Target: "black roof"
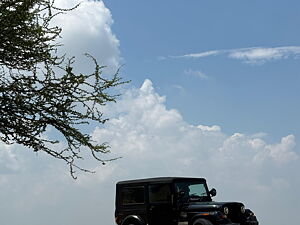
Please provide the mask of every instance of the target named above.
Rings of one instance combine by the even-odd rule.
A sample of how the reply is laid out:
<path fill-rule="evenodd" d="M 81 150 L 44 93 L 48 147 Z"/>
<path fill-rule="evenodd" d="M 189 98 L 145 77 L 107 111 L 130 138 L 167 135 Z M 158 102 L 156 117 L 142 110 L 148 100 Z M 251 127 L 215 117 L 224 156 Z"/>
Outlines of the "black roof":
<path fill-rule="evenodd" d="M 182 180 L 186 179 L 193 180 L 200 180 L 205 181 L 205 179 L 203 178 L 185 177 L 155 177 L 153 178 L 149 178 L 139 179 L 131 180 L 121 181 L 116 184 L 119 185 L 129 184 L 142 183 L 157 183 L 162 182 L 171 183 L 175 180 Z"/>

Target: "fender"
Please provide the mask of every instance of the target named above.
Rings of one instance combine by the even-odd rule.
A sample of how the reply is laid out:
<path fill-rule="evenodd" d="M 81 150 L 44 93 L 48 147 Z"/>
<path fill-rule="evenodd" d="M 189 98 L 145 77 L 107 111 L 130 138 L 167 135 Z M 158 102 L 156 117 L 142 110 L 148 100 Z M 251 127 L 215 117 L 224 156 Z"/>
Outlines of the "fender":
<path fill-rule="evenodd" d="M 139 223 L 136 225 L 146 225 L 142 218 L 140 216 L 134 215 L 130 215 L 128 216 L 122 221 L 121 225 L 127 224 L 125 223 L 128 221 L 133 221 Z"/>
<path fill-rule="evenodd" d="M 246 222 L 247 223 L 255 225 L 258 225 L 259 223 L 255 215 L 250 209 L 247 209 L 245 210 L 244 219 Z"/>

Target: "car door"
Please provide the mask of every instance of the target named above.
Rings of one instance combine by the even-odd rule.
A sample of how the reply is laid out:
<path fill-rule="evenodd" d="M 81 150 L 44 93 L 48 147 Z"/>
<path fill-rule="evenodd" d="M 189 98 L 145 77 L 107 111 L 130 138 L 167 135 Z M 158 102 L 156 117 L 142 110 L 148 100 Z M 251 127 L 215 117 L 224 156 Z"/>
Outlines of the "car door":
<path fill-rule="evenodd" d="M 121 215 L 120 217 L 123 219 L 127 217 L 128 216 L 138 216 L 144 220 L 147 212 L 147 208 L 145 199 L 145 193 L 146 189 L 144 185 L 134 185 L 132 186 L 126 186 L 121 188 L 120 193 L 120 200 L 117 215 Z"/>
<path fill-rule="evenodd" d="M 174 224 L 174 211 L 172 201 L 171 187 L 170 184 L 150 184 L 148 187 L 149 198 L 148 211 L 149 224 L 152 225 L 170 225 Z"/>

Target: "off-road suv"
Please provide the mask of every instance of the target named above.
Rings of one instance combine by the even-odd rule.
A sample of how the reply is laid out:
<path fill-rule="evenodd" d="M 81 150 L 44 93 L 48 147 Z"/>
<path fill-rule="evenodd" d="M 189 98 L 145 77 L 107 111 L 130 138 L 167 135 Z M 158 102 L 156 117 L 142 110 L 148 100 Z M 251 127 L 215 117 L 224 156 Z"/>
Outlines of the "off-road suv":
<path fill-rule="evenodd" d="M 205 179 L 201 178 L 164 177 L 163 177 L 161 178 L 154 178 L 124 181 L 116 183 L 116 202 L 115 217 L 117 225 L 258 225 L 258 222 L 254 214 L 241 203 L 237 202 L 214 202 L 211 197 L 216 196 L 216 190 L 212 188 L 209 192 Z"/>

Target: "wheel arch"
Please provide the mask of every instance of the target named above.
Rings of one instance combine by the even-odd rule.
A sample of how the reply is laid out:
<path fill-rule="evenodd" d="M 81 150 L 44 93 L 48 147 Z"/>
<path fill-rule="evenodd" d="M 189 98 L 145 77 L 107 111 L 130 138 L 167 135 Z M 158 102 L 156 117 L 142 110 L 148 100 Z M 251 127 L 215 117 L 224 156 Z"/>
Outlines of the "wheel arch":
<path fill-rule="evenodd" d="M 207 213 L 200 213 L 195 215 L 190 219 L 190 220 L 189 224 L 193 225 L 194 222 L 198 219 L 203 219 L 207 220 L 213 224 L 215 224 L 215 218 L 211 215 L 203 215 Z"/>
<path fill-rule="evenodd" d="M 126 217 L 125 217 L 122 222 L 121 225 L 125 225 L 130 222 L 134 222 L 137 225 L 146 225 L 144 221 L 140 216 L 136 215 L 130 215 Z"/>

